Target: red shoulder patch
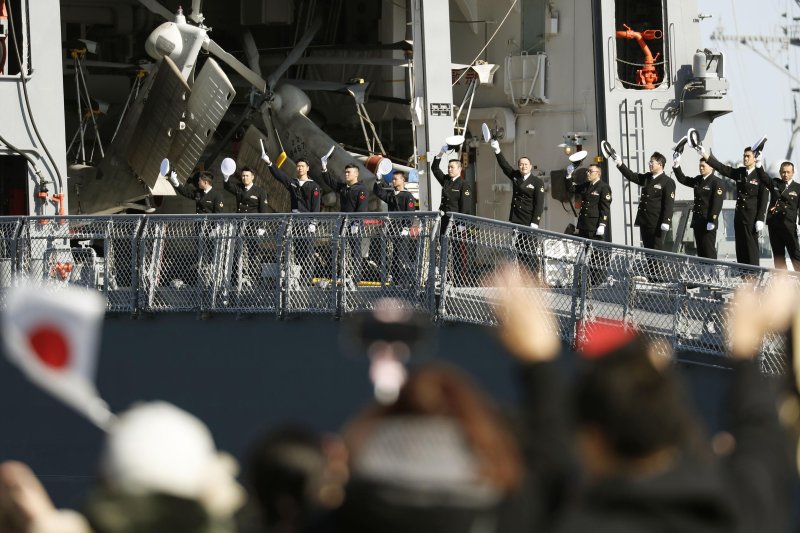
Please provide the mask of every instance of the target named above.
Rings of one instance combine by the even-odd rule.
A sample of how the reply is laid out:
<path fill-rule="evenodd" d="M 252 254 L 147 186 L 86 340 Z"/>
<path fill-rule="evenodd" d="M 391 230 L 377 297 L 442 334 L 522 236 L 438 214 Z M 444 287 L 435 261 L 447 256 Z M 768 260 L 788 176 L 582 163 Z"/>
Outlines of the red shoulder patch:
<path fill-rule="evenodd" d="M 318 190 L 314 190 L 313 192 L 313 196 L 317 197 L 318 195 L 319 197 L 319 192 Z"/>
<path fill-rule="evenodd" d="M 414 202 L 413 201 L 409 201 L 408 203 L 408 207 L 411 208 L 415 207 L 414 206 Z"/>
<path fill-rule="evenodd" d="M 365 199 L 365 195 L 362 191 L 359 195 L 359 200 L 363 200 Z"/>

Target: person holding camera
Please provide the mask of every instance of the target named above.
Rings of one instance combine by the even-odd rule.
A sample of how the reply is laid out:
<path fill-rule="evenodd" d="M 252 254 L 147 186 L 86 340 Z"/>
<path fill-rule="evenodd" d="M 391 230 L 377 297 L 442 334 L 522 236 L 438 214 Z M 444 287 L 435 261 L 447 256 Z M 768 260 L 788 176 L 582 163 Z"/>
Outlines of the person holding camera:
<path fill-rule="evenodd" d="M 759 156 L 756 165 L 756 173 L 762 184 L 770 190 L 770 202 L 767 212 L 766 223 L 769 229 L 769 235 L 770 245 L 773 253 L 774 267 L 778 269 L 787 269 L 786 256 L 787 250 L 795 272 L 800 272 L 800 244 L 798 240 L 798 216 L 800 212 L 800 183 L 794 181 L 794 164 L 789 161 L 784 161 L 780 167 L 780 179 L 773 179 L 763 170 Z"/>

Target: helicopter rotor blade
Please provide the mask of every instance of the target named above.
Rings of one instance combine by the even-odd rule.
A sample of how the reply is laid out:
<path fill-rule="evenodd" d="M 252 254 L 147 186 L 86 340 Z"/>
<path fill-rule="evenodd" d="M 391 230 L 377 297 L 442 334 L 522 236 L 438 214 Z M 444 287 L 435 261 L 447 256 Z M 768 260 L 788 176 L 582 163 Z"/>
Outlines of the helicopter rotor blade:
<path fill-rule="evenodd" d="M 153 13 L 162 17 L 168 21 L 174 21 L 175 14 L 170 11 L 156 0 L 139 0 L 140 3 Z"/>
<path fill-rule="evenodd" d="M 302 55 L 307 47 L 311 42 L 322 25 L 322 18 L 317 18 L 299 42 L 277 69 L 271 73 L 267 80 L 267 86 L 270 92 L 273 90 L 278 80 Z"/>

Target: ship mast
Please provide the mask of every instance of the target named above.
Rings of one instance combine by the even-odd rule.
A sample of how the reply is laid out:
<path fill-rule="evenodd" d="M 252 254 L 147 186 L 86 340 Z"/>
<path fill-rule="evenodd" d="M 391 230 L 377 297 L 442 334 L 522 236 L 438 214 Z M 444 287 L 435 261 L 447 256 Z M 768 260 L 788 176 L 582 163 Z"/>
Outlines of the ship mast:
<path fill-rule="evenodd" d="M 769 49 L 777 45 L 779 51 L 788 51 L 789 46 L 800 46 L 800 24 L 798 24 L 799 17 L 792 17 L 791 22 L 781 27 L 784 36 L 746 35 L 739 35 L 725 34 L 721 26 L 710 36 L 711 40 L 721 42 L 732 42 L 745 45 L 767 62 L 775 67 L 796 84 L 791 88 L 793 99 L 793 117 L 789 119 L 792 123 L 792 131 L 785 158 L 790 161 L 800 130 L 800 115 L 798 111 L 797 94 L 800 90 L 800 78 L 789 70 L 789 64 L 781 65 L 770 55 L 764 52 L 761 48 Z M 783 13 L 783 17 L 789 19 L 788 13 Z M 800 0 L 794 1 L 800 8 Z"/>

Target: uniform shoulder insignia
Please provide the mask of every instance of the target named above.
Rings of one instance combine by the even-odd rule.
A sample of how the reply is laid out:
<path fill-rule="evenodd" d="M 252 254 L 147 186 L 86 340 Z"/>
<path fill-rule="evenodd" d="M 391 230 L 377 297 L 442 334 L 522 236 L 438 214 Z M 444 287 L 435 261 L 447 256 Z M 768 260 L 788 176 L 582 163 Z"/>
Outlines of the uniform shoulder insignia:
<path fill-rule="evenodd" d="M 412 208 L 413 206 L 414 208 L 414 203 L 413 201 L 409 201 L 408 203 L 408 207 Z"/>
<path fill-rule="evenodd" d="M 606 200 L 611 200 L 611 194 L 609 193 L 607 193 L 605 197 Z"/>
<path fill-rule="evenodd" d="M 219 202 L 219 207 L 222 208 L 223 206 L 223 202 Z"/>
<path fill-rule="evenodd" d="M 359 199 L 361 200 L 365 199 L 365 195 L 362 191 L 359 195 Z"/>
<path fill-rule="evenodd" d="M 467 196 L 471 195 L 470 194 L 470 192 L 468 189 L 464 191 L 464 195 Z"/>
<path fill-rule="evenodd" d="M 722 195 L 723 191 L 722 188 L 717 188 L 717 195 Z"/>
<path fill-rule="evenodd" d="M 670 197 L 673 198 L 675 197 L 675 193 L 674 192 L 670 194 Z"/>
<path fill-rule="evenodd" d="M 540 188 L 540 192 L 544 192 L 544 186 L 541 186 Z"/>

